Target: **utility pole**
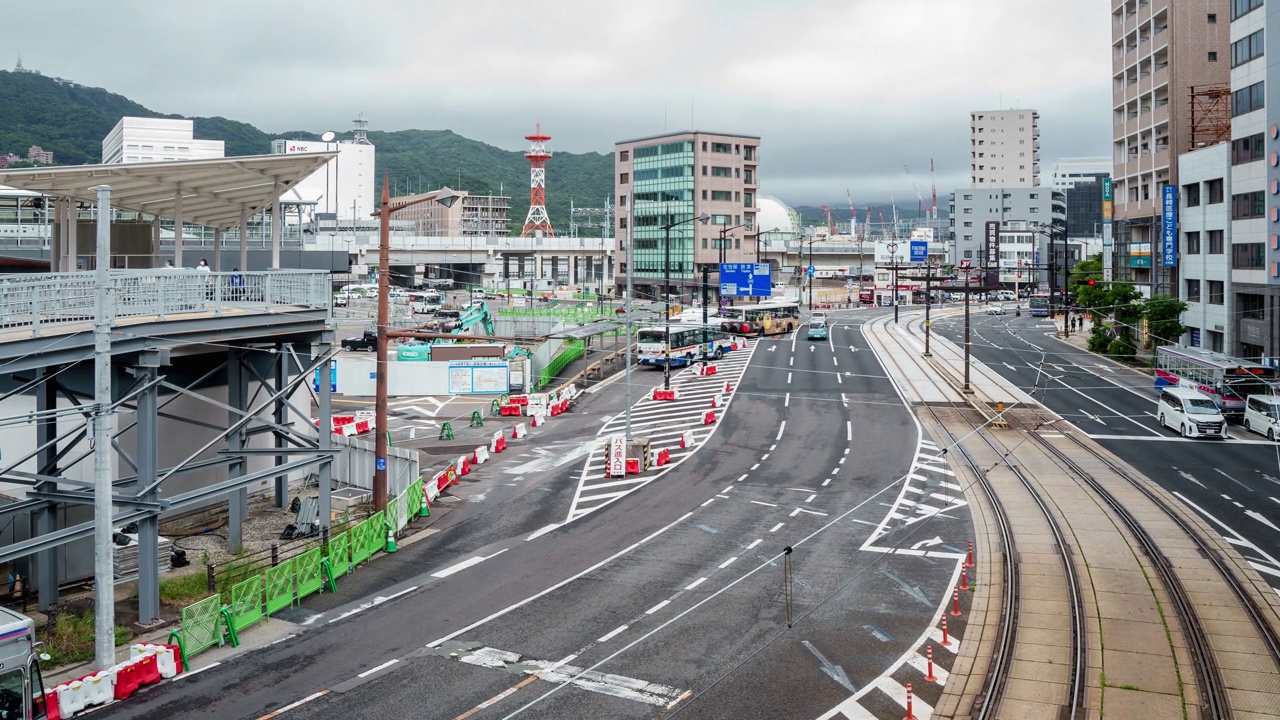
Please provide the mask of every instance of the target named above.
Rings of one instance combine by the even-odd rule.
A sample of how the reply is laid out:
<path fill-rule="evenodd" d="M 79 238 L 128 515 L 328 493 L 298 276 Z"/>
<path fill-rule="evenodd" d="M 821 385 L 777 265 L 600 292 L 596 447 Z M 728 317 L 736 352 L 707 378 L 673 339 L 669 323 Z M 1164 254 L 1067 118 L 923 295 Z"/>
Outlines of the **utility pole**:
<path fill-rule="evenodd" d="M 626 293 L 624 298 L 626 341 L 625 381 L 626 387 L 625 410 L 625 438 L 628 443 L 632 440 L 632 384 L 631 380 L 632 368 L 632 339 L 631 335 L 633 306 L 634 244 L 632 237 L 632 229 L 634 220 L 633 203 L 629 205 L 626 241 Z"/>
<path fill-rule="evenodd" d="M 970 300 L 970 284 L 971 276 L 969 268 L 965 268 L 965 279 L 964 302 L 965 315 L 964 334 L 964 367 L 963 392 L 970 393 L 970 363 L 971 341 Z"/>
<path fill-rule="evenodd" d="M 111 461 L 112 377 L 111 336 L 112 313 L 109 270 L 110 250 L 111 187 L 100 184 L 97 188 L 97 222 L 95 277 L 96 292 L 95 343 L 95 403 L 93 419 L 94 491 L 94 537 L 95 667 L 99 670 L 106 670 L 115 664 L 114 627 L 114 604 L 115 600 L 112 533 L 113 507 L 112 501 L 113 481 Z"/>

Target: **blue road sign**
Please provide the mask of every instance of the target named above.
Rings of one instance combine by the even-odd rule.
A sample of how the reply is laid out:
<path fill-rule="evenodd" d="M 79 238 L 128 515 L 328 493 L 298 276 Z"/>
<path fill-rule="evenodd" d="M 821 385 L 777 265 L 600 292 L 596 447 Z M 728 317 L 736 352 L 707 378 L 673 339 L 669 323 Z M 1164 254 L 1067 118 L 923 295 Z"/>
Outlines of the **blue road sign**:
<path fill-rule="evenodd" d="M 764 263 L 755 264 L 749 263 L 720 263 L 720 293 L 722 297 L 728 296 L 747 297 L 770 297 L 772 292 L 771 271 L 771 265 Z"/>
<path fill-rule="evenodd" d="M 927 262 L 928 250 L 928 245 L 927 241 L 921 240 L 911 240 L 909 248 L 909 262 Z"/>
<path fill-rule="evenodd" d="M 375 464 L 375 471 L 382 472 L 387 470 L 387 461 L 385 457 L 377 457 Z"/>
<path fill-rule="evenodd" d="M 330 392 L 337 393 L 337 361 L 334 359 L 330 361 Z M 320 385 L 321 369 L 314 370 L 313 381 L 313 389 L 318 393 L 320 389 Z"/>
<path fill-rule="evenodd" d="M 1165 185 L 1163 189 L 1162 206 L 1162 264 L 1166 267 L 1176 267 L 1177 263 L 1177 185 Z"/>
<path fill-rule="evenodd" d="M 806 269 L 807 276 L 811 278 L 815 276 L 816 269 L 815 266 L 810 265 Z"/>

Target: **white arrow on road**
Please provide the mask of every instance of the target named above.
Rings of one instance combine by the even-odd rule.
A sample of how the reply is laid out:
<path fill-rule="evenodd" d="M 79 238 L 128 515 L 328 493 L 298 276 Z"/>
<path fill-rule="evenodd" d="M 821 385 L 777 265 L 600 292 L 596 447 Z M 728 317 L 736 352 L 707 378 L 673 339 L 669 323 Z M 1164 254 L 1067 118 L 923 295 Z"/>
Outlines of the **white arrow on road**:
<path fill-rule="evenodd" d="M 776 351 L 776 345 L 771 345 L 768 349 L 769 352 L 772 352 Z"/>
<path fill-rule="evenodd" d="M 1179 475 L 1188 480 L 1203 488 L 1207 489 L 1207 487 L 1200 481 L 1190 474 L 1182 470 L 1178 470 Z M 1174 468 L 1175 470 L 1178 468 Z"/>
<path fill-rule="evenodd" d="M 849 349 L 853 352 L 857 352 L 858 350 L 855 346 L 851 345 L 850 344 Z"/>
<path fill-rule="evenodd" d="M 1272 529 L 1280 533 L 1280 528 L 1275 525 L 1259 512 L 1251 510 L 1245 510 L 1244 514 L 1266 525 Z"/>
<path fill-rule="evenodd" d="M 801 643 L 820 661 L 822 671 L 850 692 L 856 692 L 855 688 L 845 672 L 841 666 L 832 663 L 819 652 L 810 642 L 806 640 Z"/>
<path fill-rule="evenodd" d="M 815 346 L 811 345 L 809 346 L 811 351 L 811 352 L 815 352 L 816 350 Z"/>
<path fill-rule="evenodd" d="M 882 574 L 900 586 L 906 593 L 923 606 L 931 608 L 932 604 L 918 586 L 914 586 L 887 570 L 881 569 Z"/>
<path fill-rule="evenodd" d="M 943 542 L 939 536 L 931 539 L 925 540 L 915 543 L 912 547 L 913 550 L 917 550 L 922 547 L 927 547 L 940 544 Z"/>

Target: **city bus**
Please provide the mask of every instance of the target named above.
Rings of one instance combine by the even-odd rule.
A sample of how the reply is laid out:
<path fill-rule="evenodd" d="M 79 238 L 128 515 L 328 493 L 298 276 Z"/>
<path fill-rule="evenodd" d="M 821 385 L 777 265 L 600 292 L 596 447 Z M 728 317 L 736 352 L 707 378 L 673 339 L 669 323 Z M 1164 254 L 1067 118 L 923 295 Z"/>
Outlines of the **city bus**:
<path fill-rule="evenodd" d="M 1049 296 L 1047 293 L 1035 293 L 1029 296 L 1029 307 L 1031 316 L 1036 317 L 1046 317 L 1050 315 Z"/>
<path fill-rule="evenodd" d="M 1172 385 L 1192 388 L 1211 397 L 1224 415 L 1231 419 L 1242 420 L 1248 395 L 1269 395 L 1280 378 L 1280 372 L 1275 368 L 1199 348 L 1178 346 L 1159 346 L 1156 351 L 1155 385 L 1157 389 Z"/>
<path fill-rule="evenodd" d="M 686 366 L 700 360 L 719 359 L 732 348 L 733 342 L 727 333 L 713 324 L 682 323 L 670 325 L 670 343 L 666 327 L 654 327 L 639 329 L 637 338 L 639 362 L 645 365 L 662 366 L 669 355 L 672 367 Z"/>
<path fill-rule="evenodd" d="M 723 330 L 730 333 L 751 336 L 781 334 L 795 331 L 800 325 L 799 304 L 795 301 L 775 300 L 757 304 L 743 305 L 722 308 L 721 314 L 724 319 L 720 325 Z"/>

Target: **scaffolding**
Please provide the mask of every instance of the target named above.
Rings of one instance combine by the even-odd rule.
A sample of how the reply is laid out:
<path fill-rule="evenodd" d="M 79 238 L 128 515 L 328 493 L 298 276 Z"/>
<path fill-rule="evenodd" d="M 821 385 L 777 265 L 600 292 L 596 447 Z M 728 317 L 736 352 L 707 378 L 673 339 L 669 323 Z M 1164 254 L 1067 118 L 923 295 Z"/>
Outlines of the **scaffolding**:
<path fill-rule="evenodd" d="M 1189 151 L 1229 141 L 1231 134 L 1231 91 L 1229 83 L 1194 86 L 1189 87 L 1190 118 Z"/>

